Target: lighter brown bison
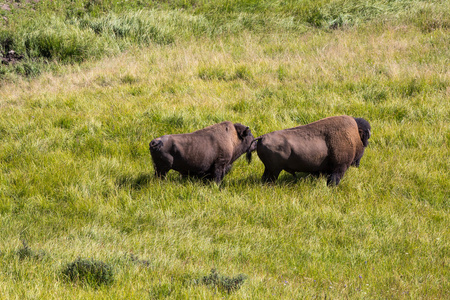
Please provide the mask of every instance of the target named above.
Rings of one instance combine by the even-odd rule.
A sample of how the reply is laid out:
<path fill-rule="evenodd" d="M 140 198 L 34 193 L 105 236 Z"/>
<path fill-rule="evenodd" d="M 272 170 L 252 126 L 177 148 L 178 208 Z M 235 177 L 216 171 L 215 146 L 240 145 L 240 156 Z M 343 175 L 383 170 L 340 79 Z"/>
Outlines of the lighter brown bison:
<path fill-rule="evenodd" d="M 305 172 L 317 175 L 322 174 L 327 175 L 327 185 L 338 185 L 347 169 L 352 165 L 358 166 L 363 155 L 365 147 L 367 147 L 370 136 L 370 124 L 365 120 L 360 118 L 356 119 L 346 115 L 330 117 L 305 125 L 267 133 L 256 139 L 250 150 L 256 150 L 259 157 L 265 166 L 265 170 L 262 177 L 263 181 L 275 181 L 283 169 L 295 176 L 295 172 Z"/>

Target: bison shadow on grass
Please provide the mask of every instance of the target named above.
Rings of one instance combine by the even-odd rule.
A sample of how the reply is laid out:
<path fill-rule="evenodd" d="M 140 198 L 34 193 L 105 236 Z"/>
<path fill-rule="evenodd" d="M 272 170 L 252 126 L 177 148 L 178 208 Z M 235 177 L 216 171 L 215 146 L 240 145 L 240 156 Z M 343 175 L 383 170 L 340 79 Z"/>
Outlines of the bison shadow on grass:
<path fill-rule="evenodd" d="M 135 177 L 131 175 L 123 175 L 117 178 L 116 180 L 116 184 L 119 188 L 128 187 L 134 190 L 139 190 L 145 187 L 150 183 L 152 179 L 151 175 L 142 173 L 140 174 L 139 174 Z"/>

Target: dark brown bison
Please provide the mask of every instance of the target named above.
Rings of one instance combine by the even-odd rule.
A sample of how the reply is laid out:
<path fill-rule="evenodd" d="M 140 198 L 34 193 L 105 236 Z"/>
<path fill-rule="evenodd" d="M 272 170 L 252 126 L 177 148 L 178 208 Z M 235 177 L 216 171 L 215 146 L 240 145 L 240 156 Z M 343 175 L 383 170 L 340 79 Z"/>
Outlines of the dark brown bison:
<path fill-rule="evenodd" d="M 157 138 L 151 141 L 149 146 L 155 169 L 155 174 L 160 177 L 165 177 L 168 171 L 172 169 L 177 171 L 184 176 L 194 176 L 209 179 L 213 179 L 216 183 L 220 183 L 226 174 L 231 168 L 233 162 L 243 154 L 248 151 L 254 139 L 249 127 L 236 123 L 225 121 L 191 133 L 166 135 Z M 251 153 L 247 153 L 247 158 L 251 159 Z"/>
<path fill-rule="evenodd" d="M 307 172 L 315 175 L 326 174 L 328 185 L 338 185 L 347 169 L 352 165 L 358 166 L 362 157 L 370 135 L 370 124 L 365 120 L 360 118 L 356 119 L 346 115 L 326 118 L 309 124 L 288 129 L 271 132 L 256 139 L 250 150 L 257 150 L 257 154 L 265 166 L 265 170 L 262 179 L 266 181 L 275 181 L 282 170 L 289 172 L 295 176 L 295 172 Z"/>

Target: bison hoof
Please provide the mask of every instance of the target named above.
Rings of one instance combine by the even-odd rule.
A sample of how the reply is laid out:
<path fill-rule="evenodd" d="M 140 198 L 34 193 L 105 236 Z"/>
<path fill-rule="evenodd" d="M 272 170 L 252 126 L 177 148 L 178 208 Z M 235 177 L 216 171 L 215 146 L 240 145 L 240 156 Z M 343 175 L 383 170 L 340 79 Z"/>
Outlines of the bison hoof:
<path fill-rule="evenodd" d="M 338 185 L 340 181 L 340 177 L 338 175 L 334 174 L 333 174 L 329 176 L 327 180 L 327 186 L 336 186 Z"/>

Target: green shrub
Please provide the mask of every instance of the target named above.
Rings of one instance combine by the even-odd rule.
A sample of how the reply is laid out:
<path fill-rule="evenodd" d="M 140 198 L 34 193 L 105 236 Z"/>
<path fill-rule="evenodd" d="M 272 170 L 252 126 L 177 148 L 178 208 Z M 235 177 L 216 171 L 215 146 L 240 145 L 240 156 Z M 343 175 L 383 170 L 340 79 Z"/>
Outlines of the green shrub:
<path fill-rule="evenodd" d="M 247 276 L 243 274 L 240 274 L 235 277 L 230 277 L 221 275 L 215 270 L 217 269 L 212 269 L 210 274 L 201 278 L 200 283 L 210 287 L 216 288 L 221 291 L 225 291 L 229 293 L 240 289 L 244 282 L 247 278 Z"/>
<path fill-rule="evenodd" d="M 46 255 L 45 251 L 41 250 L 37 251 L 32 250 L 28 245 L 28 243 L 24 240 L 22 240 L 22 248 L 18 249 L 16 252 L 16 253 L 19 258 L 19 260 L 23 260 L 27 258 L 34 259 L 39 259 L 37 260 L 43 259 Z"/>
<path fill-rule="evenodd" d="M 13 47 L 15 39 L 14 33 L 8 30 L 1 30 L 0 33 L 0 51 L 4 53 L 6 53 L 13 49 Z"/>
<path fill-rule="evenodd" d="M 17 250 L 17 252 L 16 252 L 20 260 L 22 260 L 26 258 L 30 258 L 34 256 L 34 252 L 29 248 L 27 243 L 26 241 L 22 241 L 23 247 Z"/>
<path fill-rule="evenodd" d="M 67 264 L 67 266 L 63 269 L 62 274 L 64 277 L 66 279 L 73 282 L 81 282 L 92 286 L 109 285 L 113 283 L 114 277 L 113 268 L 109 265 L 101 261 L 97 261 L 90 259 L 83 259 L 79 258 L 71 263 Z"/>

